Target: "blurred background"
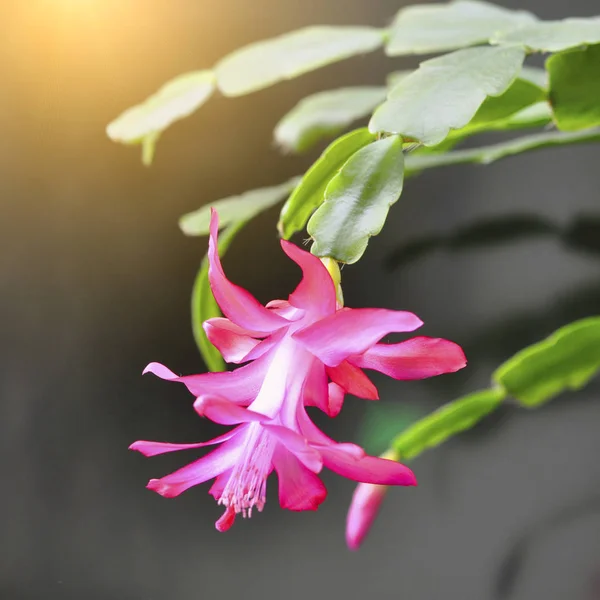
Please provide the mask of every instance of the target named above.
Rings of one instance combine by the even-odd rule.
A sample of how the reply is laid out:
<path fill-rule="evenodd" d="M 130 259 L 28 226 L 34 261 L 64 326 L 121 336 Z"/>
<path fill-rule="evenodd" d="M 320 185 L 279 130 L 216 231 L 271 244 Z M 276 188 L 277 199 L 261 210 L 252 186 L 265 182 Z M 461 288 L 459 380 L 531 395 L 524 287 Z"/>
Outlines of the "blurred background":
<path fill-rule="evenodd" d="M 203 370 L 189 324 L 189 293 L 207 240 L 186 238 L 178 230 L 177 217 L 214 199 L 282 181 L 303 171 L 318 154 L 283 158 L 272 145 L 272 127 L 304 94 L 357 83 L 382 84 L 388 71 L 416 66 L 416 59 L 388 60 L 380 53 L 356 58 L 240 99 L 214 98 L 194 116 L 171 127 L 159 142 L 153 167 L 142 167 L 139 149 L 112 144 L 105 135 L 105 124 L 179 73 L 211 66 L 222 56 L 241 45 L 310 24 L 386 24 L 403 3 L 398 0 L 303 0 L 6 0 L 0 4 L 0 98 L 1 288 L 0 461 L 4 475 L 0 497 L 0 599 L 183 600 L 198 598 L 348 598 L 597 600 L 600 596 L 600 385 L 594 381 L 584 391 L 565 395 L 537 412 L 505 408 L 475 429 L 414 461 L 419 488 L 392 490 L 367 541 L 357 554 L 345 549 L 344 526 L 353 484 L 325 473 L 330 496 L 318 512 L 296 514 L 279 509 L 272 479 L 266 511 L 220 535 L 213 526 L 221 512 L 202 485 L 171 501 L 145 489 L 146 482 L 185 464 L 183 454 L 146 459 L 126 449 L 136 439 L 196 441 L 215 433 L 194 415 L 186 389 L 140 374 L 147 362 L 161 361 L 182 374 Z M 421 415 L 460 395 L 487 384 L 492 370 L 511 354 L 574 319 L 600 312 L 598 200 L 600 146 L 584 146 L 538 152 L 484 167 L 464 166 L 428 172 L 410 181 L 381 234 L 372 240 L 363 261 L 342 271 L 347 305 L 414 310 L 426 323 L 423 334 L 450 338 L 463 345 L 471 364 L 463 372 L 423 382 L 399 383 L 375 377 L 383 400 L 380 406 L 349 398 L 339 419 L 318 421 L 337 440 L 365 441 L 372 451 L 382 450 L 366 429 L 385 420 L 389 436 L 411 415 Z M 235 241 L 224 263 L 229 276 L 264 301 L 288 296 L 300 274 L 278 249 L 275 209 L 257 218 Z M 507 225 L 501 237 L 515 234 L 510 224 L 524 215 L 542 219 L 571 234 L 534 235 L 535 226 L 510 243 L 453 243 L 407 261 L 403 246 L 420 238 L 447 236 L 501 217 Z M 546 19 L 597 14 L 597 0 L 505 0 L 505 6 L 531 10 Z"/>

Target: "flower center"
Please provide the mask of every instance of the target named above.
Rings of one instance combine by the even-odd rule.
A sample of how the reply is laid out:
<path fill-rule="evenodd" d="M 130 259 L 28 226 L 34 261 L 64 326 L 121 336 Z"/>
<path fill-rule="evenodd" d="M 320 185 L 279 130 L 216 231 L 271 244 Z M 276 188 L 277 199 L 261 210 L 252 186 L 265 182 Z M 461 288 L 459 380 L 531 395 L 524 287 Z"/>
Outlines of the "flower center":
<path fill-rule="evenodd" d="M 217 528 L 223 531 L 230 528 L 237 514 L 242 513 L 243 517 L 251 517 L 254 506 L 261 512 L 266 502 L 266 480 L 272 468 L 272 458 L 275 446 L 275 439 L 258 423 L 251 423 L 248 427 L 243 450 L 239 460 L 235 466 L 217 503 L 227 506 L 225 513 L 217 523 Z"/>

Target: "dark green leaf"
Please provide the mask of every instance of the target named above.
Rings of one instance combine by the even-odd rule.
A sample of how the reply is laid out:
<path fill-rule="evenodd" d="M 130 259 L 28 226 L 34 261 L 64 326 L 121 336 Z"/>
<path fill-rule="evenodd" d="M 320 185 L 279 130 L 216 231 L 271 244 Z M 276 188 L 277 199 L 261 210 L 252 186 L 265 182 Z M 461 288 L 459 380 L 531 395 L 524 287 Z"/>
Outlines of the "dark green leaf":
<path fill-rule="evenodd" d="M 484 42 L 499 31 L 509 30 L 537 21 L 533 14 L 523 11 L 512 11 L 486 2 L 470 0 L 460 0 L 446 4 L 430 4 L 410 6 L 400 9 L 391 28 L 390 39 L 386 47 L 386 53 L 391 56 L 414 54 L 428 54 L 449 51 Z"/>
<path fill-rule="evenodd" d="M 595 44 L 600 43 L 600 16 L 591 18 L 572 18 L 556 21 L 539 22 L 520 28 L 498 34 L 491 39 L 491 43 L 498 44 L 519 44 L 533 51 L 550 52 L 555 52 L 586 44 Z"/>
<path fill-rule="evenodd" d="M 206 255 L 202 261 L 193 286 L 191 300 L 191 307 L 192 329 L 195 341 L 209 370 L 215 372 L 225 370 L 225 363 L 219 351 L 210 343 L 201 324 L 208 319 L 222 316 L 211 290 L 208 279 L 208 260 Z M 219 255 L 223 256 L 236 235 L 247 222 L 240 221 L 226 228 L 219 237 L 218 247 Z"/>
<path fill-rule="evenodd" d="M 560 329 L 548 338 L 521 351 L 498 368 L 493 376 L 494 381 L 525 406 L 536 407 L 567 389 L 580 389 L 600 368 L 600 317 L 591 317 L 570 324 Z"/>
<path fill-rule="evenodd" d="M 282 208 L 278 228 L 281 235 L 284 239 L 289 239 L 294 233 L 303 229 L 314 210 L 323 202 L 325 190 L 330 180 L 356 151 L 375 140 L 376 136 L 368 132 L 365 127 L 351 132 L 337 139 L 328 146 L 317 161 L 309 169 Z"/>
<path fill-rule="evenodd" d="M 210 71 L 199 71 L 181 75 L 167 83 L 142 103 L 127 110 L 107 126 L 107 134 L 112 140 L 126 144 L 143 144 L 143 163 L 149 165 L 152 160 L 155 144 L 161 132 L 174 122 L 188 116 L 205 103 L 214 90 L 214 74 Z"/>
<path fill-rule="evenodd" d="M 280 81 L 293 78 L 321 67 L 356 55 L 373 51 L 383 44 L 384 31 L 373 27 L 351 26 L 311 26 L 270 39 L 251 44 L 232 53 L 220 61 L 216 67 L 217 86 L 227 96 L 238 96 L 268 87 Z"/>
<path fill-rule="evenodd" d="M 320 140 L 336 135 L 356 120 L 369 116 L 378 105 L 385 100 L 387 89 L 383 87 L 348 87 L 316 93 L 303 99 L 277 124 L 274 134 L 276 142 L 286 150 L 297 152 L 303 152 L 307 150 Z"/>
<path fill-rule="evenodd" d="M 181 217 L 178 224 L 185 235 L 192 236 L 199 236 L 208 235 L 210 223 L 210 211 L 212 207 L 219 213 L 219 223 L 221 228 L 239 221 L 248 221 L 258 214 L 284 200 L 299 182 L 301 178 L 295 177 L 280 185 L 256 189 L 234 196 L 209 203 L 197 210 Z"/>
<path fill-rule="evenodd" d="M 473 393 L 443 406 L 431 414 L 418 421 L 396 437 L 392 444 L 392 448 L 398 452 L 400 461 L 413 459 L 425 450 L 439 445 L 455 434 L 471 428 L 475 425 L 484 417 L 498 407 L 507 394 L 502 389 L 493 388 Z"/>
<path fill-rule="evenodd" d="M 461 50 L 421 63 L 420 68 L 400 81 L 391 91 L 387 101 L 376 110 L 369 125 L 370 130 L 400 134 L 421 141 L 427 146 L 433 146 L 443 141 L 451 129 L 458 129 L 468 124 L 488 96 L 498 96 L 504 93 L 514 80 L 520 71 L 525 54 L 523 49 L 518 47 L 478 47 Z"/>
<path fill-rule="evenodd" d="M 338 174 L 330 180 L 325 191 L 325 200 L 311 218 L 307 228 L 314 242 L 311 250 L 313 254 L 323 257 L 331 257 L 343 263 L 353 263 L 359 260 L 366 248 L 370 237 L 379 233 L 384 225 L 390 206 L 397 200 L 402 192 L 404 159 L 402 139 L 398 136 L 391 136 L 370 144 L 356 152 L 344 165 Z"/>
<path fill-rule="evenodd" d="M 580 49 L 576 49 L 559 53 L 552 56 L 547 60 L 546 65 L 550 78 L 550 99 L 558 129 L 569 131 L 579 130 L 600 125 L 600 44 Z"/>

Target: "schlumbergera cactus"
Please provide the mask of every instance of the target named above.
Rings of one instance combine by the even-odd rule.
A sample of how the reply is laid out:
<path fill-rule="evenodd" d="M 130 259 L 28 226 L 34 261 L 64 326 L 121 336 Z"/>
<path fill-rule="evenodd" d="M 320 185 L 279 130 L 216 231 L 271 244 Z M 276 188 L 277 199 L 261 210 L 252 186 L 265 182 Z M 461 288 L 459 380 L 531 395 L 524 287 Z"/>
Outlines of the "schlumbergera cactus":
<path fill-rule="evenodd" d="M 359 86 L 322 91 L 303 99 L 274 125 L 274 139 L 285 152 L 303 152 L 339 133 L 305 174 L 283 183 L 213 202 L 181 218 L 180 225 L 185 235 L 210 235 L 208 254 L 200 268 L 192 293 L 192 327 L 197 344 L 211 372 L 181 377 L 156 362 L 145 369 L 166 380 L 183 382 L 194 397 L 192 406 L 197 414 L 233 429 L 209 442 L 178 444 L 138 441 L 130 447 L 148 455 L 214 445 L 215 449 L 172 474 L 150 481 L 147 487 L 169 498 L 207 480 L 215 480 L 209 491 L 225 511 L 216 525 L 221 532 L 231 527 L 237 514 L 248 516 L 264 507 L 267 478 L 274 469 L 278 473 L 280 506 L 293 510 L 315 510 L 327 496 L 318 474 L 324 466 L 359 483 L 348 517 L 347 543 L 357 549 L 371 526 L 389 485 L 415 485 L 415 475 L 403 463 L 473 425 L 509 398 L 526 407 L 537 407 L 567 389 L 583 386 L 600 368 L 600 317 L 591 317 L 566 325 L 547 339 L 516 354 L 494 372 L 491 386 L 449 403 L 400 432 L 382 458 L 368 456 L 360 446 L 332 441 L 313 424 L 305 408 L 314 406 L 335 418 L 347 394 L 377 400 L 378 391 L 363 370 L 377 370 L 397 380 L 420 379 L 460 370 L 467 363 L 459 345 L 439 338 L 413 337 L 394 345 L 379 342 L 389 332 L 412 332 L 423 323 L 411 312 L 344 308 L 339 263 L 354 264 L 364 255 L 370 237 L 382 231 L 389 210 L 402 193 L 405 178 L 434 167 L 464 163 L 486 163 L 536 149 L 600 140 L 600 17 L 544 21 L 526 11 L 513 11 L 478 0 L 458 0 L 450 3 L 402 7 L 389 27 L 312 26 L 242 48 L 225 57 L 213 68 L 181 75 L 113 121 L 107 128 L 110 139 L 127 144 L 141 144 L 144 164 L 151 165 L 159 136 L 174 122 L 193 113 L 218 90 L 225 96 L 241 96 L 349 57 L 383 48 L 387 56 L 439 54 L 412 72 L 392 72 L 381 86 Z M 263 304 L 226 278 L 219 259 L 239 231 L 259 212 L 284 201 L 277 227 L 283 251 L 301 268 L 304 278 L 288 299 Z M 456 149 L 464 140 L 483 132 L 526 131 L 535 132 L 490 146 Z M 312 243 L 310 254 L 287 240 L 306 229 Z M 547 54 L 544 69 L 528 65 L 530 55 Z M 368 120 L 368 126 L 343 133 L 354 123 Z M 245 364 L 229 372 L 224 363 Z"/>

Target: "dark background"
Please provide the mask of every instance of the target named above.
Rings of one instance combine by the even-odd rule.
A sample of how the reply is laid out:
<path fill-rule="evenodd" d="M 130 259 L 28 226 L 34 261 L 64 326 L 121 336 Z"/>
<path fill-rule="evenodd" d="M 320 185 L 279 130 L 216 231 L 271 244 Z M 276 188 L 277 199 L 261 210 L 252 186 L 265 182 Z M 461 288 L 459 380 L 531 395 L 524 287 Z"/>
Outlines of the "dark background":
<path fill-rule="evenodd" d="M 178 216 L 211 200 L 262 185 L 276 184 L 301 171 L 317 156 L 281 157 L 270 140 L 273 125 L 303 94 L 351 83 L 381 84 L 387 71 L 416 65 L 416 60 L 389 60 L 379 53 L 347 61 L 241 99 L 213 98 L 199 113 L 171 128 L 159 143 L 154 166 L 143 168 L 138 149 L 115 145 L 105 137 L 105 124 L 179 72 L 208 67 L 238 46 L 312 23 L 384 25 L 401 5 L 398 1 L 340 0 L 291 2 L 279 0 L 6 0 L 0 4 L 0 190 L 2 201 L 0 269 L 1 301 L 0 508 L 0 599 L 181 600 L 200 598 L 349 598 L 591 600 L 600 598 L 600 406 L 597 382 L 533 412 L 507 407 L 479 427 L 414 461 L 420 487 L 392 491 L 367 542 L 358 554 L 347 551 L 344 541 L 345 516 L 353 483 L 325 474 L 330 496 L 317 513 L 292 514 L 277 507 L 274 480 L 265 512 L 221 535 L 213 528 L 220 511 L 203 485 L 171 501 L 144 489 L 146 481 L 183 465 L 185 454 L 146 459 L 126 449 L 136 439 L 196 441 L 211 435 L 208 425 L 194 417 L 186 390 L 140 374 L 146 363 L 157 359 L 182 374 L 203 370 L 189 327 L 189 291 L 207 240 L 185 238 L 177 229 Z M 411 182 L 361 263 L 343 269 L 346 304 L 415 310 L 426 323 L 423 334 L 448 337 L 464 346 L 471 363 L 465 372 L 425 382 L 401 383 L 377 379 L 385 407 L 398 403 L 422 414 L 451 399 L 486 384 L 494 367 L 521 347 L 538 340 L 575 318 L 598 313 L 600 302 L 599 258 L 554 235 L 526 236 L 516 242 L 434 252 L 393 269 L 389 257 L 401 243 L 424 236 L 446 234 L 485 219 L 532 212 L 565 228 L 580 214 L 597 215 L 600 149 L 589 146 L 544 151 L 484 167 L 464 166 L 429 172 Z M 230 277 L 265 301 L 288 295 L 299 274 L 277 248 L 276 209 L 258 218 L 236 241 L 224 263 Z M 535 11 L 544 19 L 598 13 L 597 0 L 514 0 L 505 4 Z M 328 433 L 341 440 L 361 440 L 360 420 L 377 407 L 351 398 L 336 422 L 322 421 Z"/>

